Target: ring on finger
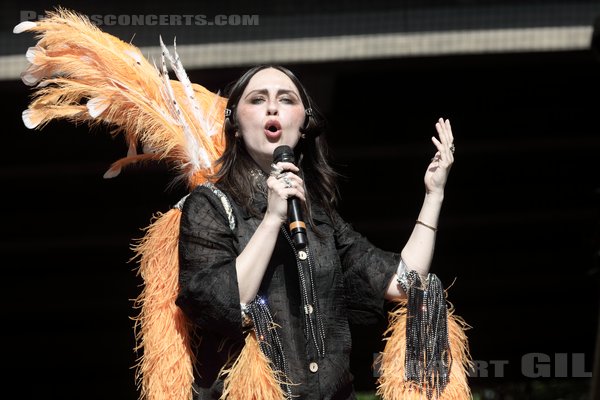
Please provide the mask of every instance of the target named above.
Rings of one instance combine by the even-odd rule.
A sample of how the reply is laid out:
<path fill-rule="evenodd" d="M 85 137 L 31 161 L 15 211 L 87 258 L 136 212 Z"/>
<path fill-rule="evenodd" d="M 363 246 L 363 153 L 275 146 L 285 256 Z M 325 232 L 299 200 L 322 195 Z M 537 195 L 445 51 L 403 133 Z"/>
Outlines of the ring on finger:
<path fill-rule="evenodd" d="M 275 177 L 278 178 L 279 176 L 283 171 L 284 170 L 276 165 L 277 164 L 272 163 L 271 166 L 271 170 L 270 175 Z"/>
<path fill-rule="evenodd" d="M 453 155 L 455 151 L 455 147 L 454 144 L 451 144 L 450 146 L 450 150 Z"/>
<path fill-rule="evenodd" d="M 283 180 L 285 184 L 285 188 L 290 188 L 292 187 L 292 183 L 290 179 L 286 176 L 282 178 L 284 179 Z"/>

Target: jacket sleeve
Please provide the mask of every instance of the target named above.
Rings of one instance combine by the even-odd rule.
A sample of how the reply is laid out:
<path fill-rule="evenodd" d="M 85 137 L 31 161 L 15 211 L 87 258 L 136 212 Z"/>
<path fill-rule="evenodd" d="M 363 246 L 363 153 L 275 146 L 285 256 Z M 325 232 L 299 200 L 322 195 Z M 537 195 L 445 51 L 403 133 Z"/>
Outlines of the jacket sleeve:
<path fill-rule="evenodd" d="M 380 249 L 371 243 L 366 237 L 354 230 L 352 226 L 341 218 L 338 213 L 333 213 L 333 222 L 335 229 L 336 245 L 341 261 L 347 298 L 347 304 L 350 315 L 350 322 L 357 324 L 370 324 L 378 322 L 385 317 L 384 312 L 385 296 L 389 283 L 398 267 L 401 254 Z"/>
<path fill-rule="evenodd" d="M 236 236 L 230 227 L 226 213 L 220 199 L 207 187 L 198 187 L 186 198 L 182 211 L 179 241 L 179 293 L 176 303 L 193 323 L 203 330 L 213 331 L 225 336 L 239 339 L 242 335 L 242 323 L 237 275 L 235 266 L 237 254 L 236 245 Z"/>

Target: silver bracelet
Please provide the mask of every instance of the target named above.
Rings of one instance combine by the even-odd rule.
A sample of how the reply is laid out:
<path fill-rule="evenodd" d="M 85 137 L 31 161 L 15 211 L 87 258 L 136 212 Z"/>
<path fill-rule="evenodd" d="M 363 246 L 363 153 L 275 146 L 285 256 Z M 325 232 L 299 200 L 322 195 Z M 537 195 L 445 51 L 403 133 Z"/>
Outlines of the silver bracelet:
<path fill-rule="evenodd" d="M 253 325 L 253 321 L 249 310 L 249 306 L 248 305 L 244 303 L 240 303 L 241 309 L 242 323 L 242 327 L 245 328 L 251 327 Z"/>
<path fill-rule="evenodd" d="M 429 272 L 426 276 L 422 276 L 415 270 L 411 269 L 406 265 L 402 259 L 401 259 L 396 273 L 397 277 L 397 281 L 401 286 L 405 293 L 408 293 L 409 288 L 414 286 L 415 287 L 423 290 L 427 288 L 428 286 L 431 275 Z"/>
<path fill-rule="evenodd" d="M 396 272 L 396 278 L 397 282 L 401 285 L 402 288 L 407 294 L 409 285 L 408 276 L 408 268 L 402 259 L 400 259 L 400 262 Z"/>

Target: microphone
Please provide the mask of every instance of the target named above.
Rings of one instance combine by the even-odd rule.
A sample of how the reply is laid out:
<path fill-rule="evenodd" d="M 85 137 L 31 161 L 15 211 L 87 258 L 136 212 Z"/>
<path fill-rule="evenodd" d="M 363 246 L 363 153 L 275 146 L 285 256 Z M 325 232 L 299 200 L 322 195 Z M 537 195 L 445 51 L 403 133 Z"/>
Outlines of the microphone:
<path fill-rule="evenodd" d="M 288 222 L 290 235 L 296 248 L 304 248 L 307 244 L 306 226 L 303 220 L 300 200 L 294 196 L 288 199 Z M 273 155 L 273 163 L 282 162 L 289 162 L 295 164 L 295 158 L 294 153 L 291 147 L 286 145 L 281 145 L 274 150 Z"/>

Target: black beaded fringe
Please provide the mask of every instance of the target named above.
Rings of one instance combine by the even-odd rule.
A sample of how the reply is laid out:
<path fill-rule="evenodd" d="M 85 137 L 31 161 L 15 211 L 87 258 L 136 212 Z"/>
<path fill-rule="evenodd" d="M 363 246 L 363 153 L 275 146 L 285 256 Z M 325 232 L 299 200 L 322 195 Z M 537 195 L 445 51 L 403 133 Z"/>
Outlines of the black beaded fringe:
<path fill-rule="evenodd" d="M 291 399 L 292 394 L 289 382 L 287 380 L 288 373 L 287 362 L 283 349 L 282 343 L 277 330 L 277 326 L 274 321 L 266 301 L 263 297 L 257 296 L 251 303 L 247 304 L 244 311 L 249 314 L 252 320 L 255 333 L 261 350 L 270 361 L 273 369 L 276 373 L 287 399 Z"/>
<path fill-rule="evenodd" d="M 413 382 L 421 387 L 425 387 L 427 398 L 431 399 L 434 394 L 439 397 L 449 381 L 449 373 L 452 361 L 449 342 L 447 324 L 447 307 L 443 287 L 438 277 L 430 273 L 424 286 L 416 271 L 409 271 L 408 276 L 408 292 L 406 334 L 407 341 L 405 365 L 406 379 Z"/>

